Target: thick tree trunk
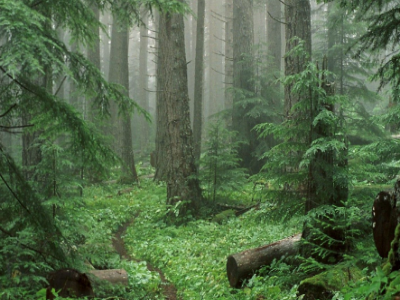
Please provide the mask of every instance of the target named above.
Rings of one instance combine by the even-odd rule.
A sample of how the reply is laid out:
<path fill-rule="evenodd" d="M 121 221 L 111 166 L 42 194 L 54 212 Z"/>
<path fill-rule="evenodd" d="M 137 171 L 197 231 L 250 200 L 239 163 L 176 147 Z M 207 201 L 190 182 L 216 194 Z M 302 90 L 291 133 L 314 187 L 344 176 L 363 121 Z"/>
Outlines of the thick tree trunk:
<path fill-rule="evenodd" d="M 112 33 L 111 57 L 110 62 L 110 76 L 109 80 L 112 82 L 117 83 L 123 86 L 125 95 L 129 97 L 129 81 L 128 58 L 128 46 L 129 38 L 127 26 L 119 26 L 115 17 L 114 19 Z M 112 125 L 120 124 L 122 128 L 115 128 L 123 136 L 119 139 L 117 135 L 117 140 L 121 148 L 120 151 L 123 163 L 122 167 L 123 177 L 124 181 L 137 182 L 137 175 L 135 167 L 132 141 L 131 122 L 131 118 L 130 114 L 126 112 L 122 112 L 122 120 L 119 120 L 115 111 L 114 120 L 115 124 Z"/>
<path fill-rule="evenodd" d="M 310 60 L 311 52 L 311 15 L 310 0 L 286 0 L 285 5 L 285 16 L 286 30 L 285 34 L 286 38 L 286 48 L 285 52 L 287 53 L 299 44 L 297 40 L 293 40 L 294 36 L 304 40 L 305 44 L 304 44 L 307 55 L 303 56 L 289 55 L 286 54 L 285 59 L 285 76 L 297 74 L 304 70 L 306 63 Z M 287 84 L 285 87 L 285 113 L 288 118 L 290 116 L 293 105 L 299 102 L 299 96 L 295 93 L 291 92 L 294 84 Z"/>
<path fill-rule="evenodd" d="M 253 249 L 251 249 L 238 253 L 230 255 L 227 261 L 227 273 L 229 282 L 231 287 L 240 288 L 244 280 L 251 278 L 253 274 L 263 266 L 269 265 L 274 259 L 278 260 L 284 256 L 292 256 L 298 253 L 298 243 L 301 238 L 301 234 L 297 234 L 292 236 L 268 245 Z"/>
<path fill-rule="evenodd" d="M 167 204 L 173 206 L 181 202 L 178 208 L 180 217 L 190 210 L 196 213 L 202 198 L 199 182 L 195 177 L 196 169 L 193 152 L 192 130 L 190 124 L 190 119 L 187 74 L 187 67 L 184 40 L 184 29 L 183 16 L 179 14 L 160 13 L 159 36 L 158 75 L 157 116 L 157 133 L 163 133 L 158 136 L 157 147 L 157 167 L 160 168 L 159 155 L 160 151 L 165 158 L 167 187 Z M 170 217 L 173 221 L 177 214 L 171 211 Z"/>
<path fill-rule="evenodd" d="M 379 254 L 383 258 L 387 258 L 391 247 L 391 243 L 393 240 L 395 235 L 395 231 L 397 224 L 397 214 L 395 206 L 396 199 L 388 192 L 382 191 L 376 197 L 372 209 L 372 225 L 374 242 Z"/>

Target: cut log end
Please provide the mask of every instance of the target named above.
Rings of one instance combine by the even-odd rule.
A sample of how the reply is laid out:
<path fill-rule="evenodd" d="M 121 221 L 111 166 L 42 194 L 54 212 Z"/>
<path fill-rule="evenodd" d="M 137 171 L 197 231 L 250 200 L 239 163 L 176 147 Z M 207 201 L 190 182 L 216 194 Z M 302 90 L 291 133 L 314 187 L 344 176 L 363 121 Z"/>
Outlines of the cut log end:
<path fill-rule="evenodd" d="M 227 267 L 228 279 L 231 287 L 239 288 L 241 283 L 239 280 L 238 271 L 238 267 L 236 261 L 236 260 L 232 255 L 228 257 L 227 263 Z"/>

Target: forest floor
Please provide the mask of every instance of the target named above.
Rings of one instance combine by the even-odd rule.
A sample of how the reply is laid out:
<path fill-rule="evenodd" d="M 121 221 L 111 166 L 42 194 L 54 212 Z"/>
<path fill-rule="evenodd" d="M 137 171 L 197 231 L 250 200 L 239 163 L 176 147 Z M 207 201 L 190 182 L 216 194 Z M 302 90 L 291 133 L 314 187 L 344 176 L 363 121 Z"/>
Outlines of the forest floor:
<path fill-rule="evenodd" d="M 120 226 L 114 236 L 112 243 L 114 248 L 121 258 L 125 259 L 129 261 L 134 261 L 139 262 L 140 260 L 134 258 L 126 251 L 124 242 L 122 237 L 126 232 L 127 228 L 133 225 L 137 214 L 134 218 L 126 222 Z M 175 286 L 166 279 L 161 269 L 153 267 L 150 263 L 146 262 L 147 269 L 151 272 L 156 272 L 159 274 L 161 281 L 161 285 L 162 293 L 166 300 L 177 300 L 177 290 Z"/>
<path fill-rule="evenodd" d="M 129 295 L 122 294 L 122 298 L 139 300 L 148 299 L 187 300 L 208 299 L 244 300 L 267 299 L 271 300 L 298 299 L 297 288 L 305 273 L 297 267 L 290 266 L 281 261 L 275 262 L 261 271 L 261 276 L 254 276 L 239 290 L 230 287 L 226 272 L 227 257 L 232 254 L 272 243 L 301 231 L 303 220 L 297 216 L 287 219 L 272 217 L 277 207 L 264 200 L 258 206 L 239 216 L 230 215 L 216 222 L 215 209 L 219 203 L 247 207 L 253 204 L 252 186 L 246 187 L 237 194 L 204 208 L 202 219 L 188 216 L 186 222 L 179 226 L 166 223 L 165 215 L 175 208 L 165 206 L 166 183 L 156 183 L 149 179 L 143 179 L 140 187 L 115 184 L 87 187 L 84 198 L 68 204 L 76 222 L 83 222 L 78 226 L 92 229 L 86 235 L 86 246 L 82 245 L 82 253 L 89 257 L 89 261 L 97 261 L 97 266 L 107 268 L 123 268 L 129 273 Z M 353 261 L 374 266 L 379 262 L 374 245 L 369 242 L 356 243 L 354 258 L 347 257 Z M 358 198 L 368 204 L 366 213 L 370 214 L 370 202 L 375 192 L 364 189 L 356 192 Z M 364 219 L 363 209 L 356 207 L 348 212 Z M 240 204 L 237 200 L 226 203 L 227 199 L 241 199 Z M 85 206 L 76 207 L 83 199 Z M 366 277 L 373 268 L 365 269 Z M 106 243 L 112 248 L 104 252 Z M 70 232 L 71 238 L 78 235 L 74 232 Z M 121 193 L 122 189 L 130 192 Z M 113 248 L 109 243 L 113 240 Z"/>

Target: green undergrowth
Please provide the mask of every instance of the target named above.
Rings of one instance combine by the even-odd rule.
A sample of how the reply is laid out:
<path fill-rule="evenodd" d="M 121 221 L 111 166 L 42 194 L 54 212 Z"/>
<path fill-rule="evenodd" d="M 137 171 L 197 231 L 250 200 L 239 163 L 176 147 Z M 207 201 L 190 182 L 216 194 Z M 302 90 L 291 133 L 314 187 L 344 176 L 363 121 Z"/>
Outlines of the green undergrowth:
<path fill-rule="evenodd" d="M 232 213 L 217 222 L 213 218 L 218 213 L 215 201 L 203 209 L 203 215 L 198 220 L 190 217 L 184 225 L 177 226 L 165 223 L 165 216 L 168 209 L 165 204 L 166 188 L 165 183 L 156 183 L 149 179 L 142 179 L 139 187 L 115 184 L 85 188 L 83 198 L 70 199 L 66 201 L 57 216 L 58 223 L 67 239 L 83 261 L 89 262 L 97 268 L 123 268 L 128 271 L 130 284 L 128 290 L 99 287 L 95 290 L 98 297 L 120 296 L 126 299 L 165 299 L 159 274 L 148 270 L 146 266 L 146 261 L 162 271 L 166 278 L 178 289 L 178 299 L 245 299 L 301 299 L 297 293 L 298 284 L 305 278 L 309 276 L 301 266 L 294 267 L 281 262 L 275 262 L 261 270 L 261 275 L 255 276 L 245 282 L 242 289 L 234 289 L 229 286 L 226 270 L 227 257 L 231 254 L 268 244 L 290 236 L 301 231 L 304 219 L 296 216 L 284 222 L 277 217 L 271 218 L 271 212 L 275 214 L 275 206 L 264 202 L 259 206 L 237 217 Z M 345 257 L 348 264 L 357 264 L 363 271 L 365 279 L 336 293 L 334 299 L 360 299 L 369 293 L 364 291 L 375 283 L 373 277 L 380 263 L 370 236 L 356 239 L 354 250 Z M 123 238 L 127 252 L 135 259 L 132 261 L 121 260 L 111 245 L 111 241 L 119 227 L 127 222 L 131 222 Z M 375 192 L 368 189 L 362 189 L 354 193 L 364 204 L 358 208 L 358 217 L 354 216 L 356 223 L 364 219 L 366 214 L 370 214 L 370 208 Z M 254 204 L 254 194 L 251 187 L 246 191 L 246 186 L 242 192 L 236 190 L 234 199 L 224 199 L 223 203 L 247 206 Z M 121 195 L 117 192 L 134 187 Z M 353 209 L 348 212 L 357 212 Z"/>
<path fill-rule="evenodd" d="M 178 288 L 178 296 L 184 299 L 255 299 L 260 296 L 266 299 L 295 299 L 295 288 L 279 283 L 284 280 L 278 276 L 254 277 L 247 283 L 244 289 L 230 289 L 226 273 L 226 265 L 227 257 L 231 254 L 277 241 L 300 231 L 301 225 L 295 222 L 280 225 L 271 223 L 266 219 L 262 210 L 249 211 L 241 216 L 229 218 L 220 224 L 206 220 L 192 220 L 181 226 L 166 225 L 165 220 L 165 197 L 163 193 L 154 193 L 155 189 L 149 186 L 151 192 L 141 197 L 134 197 L 131 204 L 136 215 L 134 222 L 129 228 L 124 239 L 126 248 L 135 257 L 149 262 L 163 271 L 167 279 Z M 287 273 L 293 271 L 283 264 L 275 264 L 276 272 Z"/>
<path fill-rule="evenodd" d="M 93 267 L 97 269 L 125 269 L 129 275 L 129 287 L 124 289 L 101 285 L 94 285 L 96 296 L 102 299 L 117 296 L 123 299 L 164 299 L 161 290 L 161 280 L 157 272 L 152 272 L 147 269 L 146 262 L 134 260 L 128 261 L 120 258 L 112 246 L 112 241 L 116 233 L 121 226 L 133 219 L 138 212 L 139 199 L 143 199 L 150 192 L 145 188 L 133 187 L 133 190 L 118 196 L 118 191 L 132 187 L 125 185 L 106 185 L 104 186 L 85 187 L 83 198 L 70 198 L 59 207 L 56 218 L 59 226 L 63 230 L 63 234 L 78 258 L 76 267 L 81 270 L 87 270 Z M 43 290 L 38 295 L 39 299 L 44 299 Z M 154 189 L 151 193 L 156 193 L 157 185 L 151 184 Z M 85 265 L 78 265 L 84 261 Z M 161 188 L 160 193 L 165 189 Z"/>

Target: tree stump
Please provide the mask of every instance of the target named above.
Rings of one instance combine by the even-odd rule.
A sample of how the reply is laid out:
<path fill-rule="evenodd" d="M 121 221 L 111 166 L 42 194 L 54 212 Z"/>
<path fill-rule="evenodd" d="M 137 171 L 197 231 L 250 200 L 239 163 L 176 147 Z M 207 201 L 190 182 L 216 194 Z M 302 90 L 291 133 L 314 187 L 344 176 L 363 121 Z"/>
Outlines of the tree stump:
<path fill-rule="evenodd" d="M 58 296 L 64 298 L 77 297 L 81 297 L 88 296 L 93 297 L 94 295 L 91 283 L 89 279 L 85 273 L 82 273 L 74 269 L 67 268 L 61 269 L 51 273 L 48 278 L 49 285 L 46 291 L 46 299 L 51 300 L 57 298 L 52 294 L 52 289 L 58 292 Z"/>
<path fill-rule="evenodd" d="M 292 256 L 298 253 L 298 247 L 297 243 L 302 238 L 300 233 L 284 239 L 268 245 L 253 249 L 249 249 L 242 252 L 230 255 L 227 260 L 227 275 L 231 287 L 240 288 L 244 280 L 251 278 L 254 273 L 262 267 L 271 263 L 274 259 L 278 260 L 284 256 Z"/>
<path fill-rule="evenodd" d="M 376 197 L 372 209 L 372 219 L 373 235 L 375 244 L 379 254 L 383 258 L 387 258 L 390 250 L 392 240 L 393 240 L 397 223 L 397 213 L 395 207 L 396 203 L 394 195 L 384 191 L 380 191 Z"/>

